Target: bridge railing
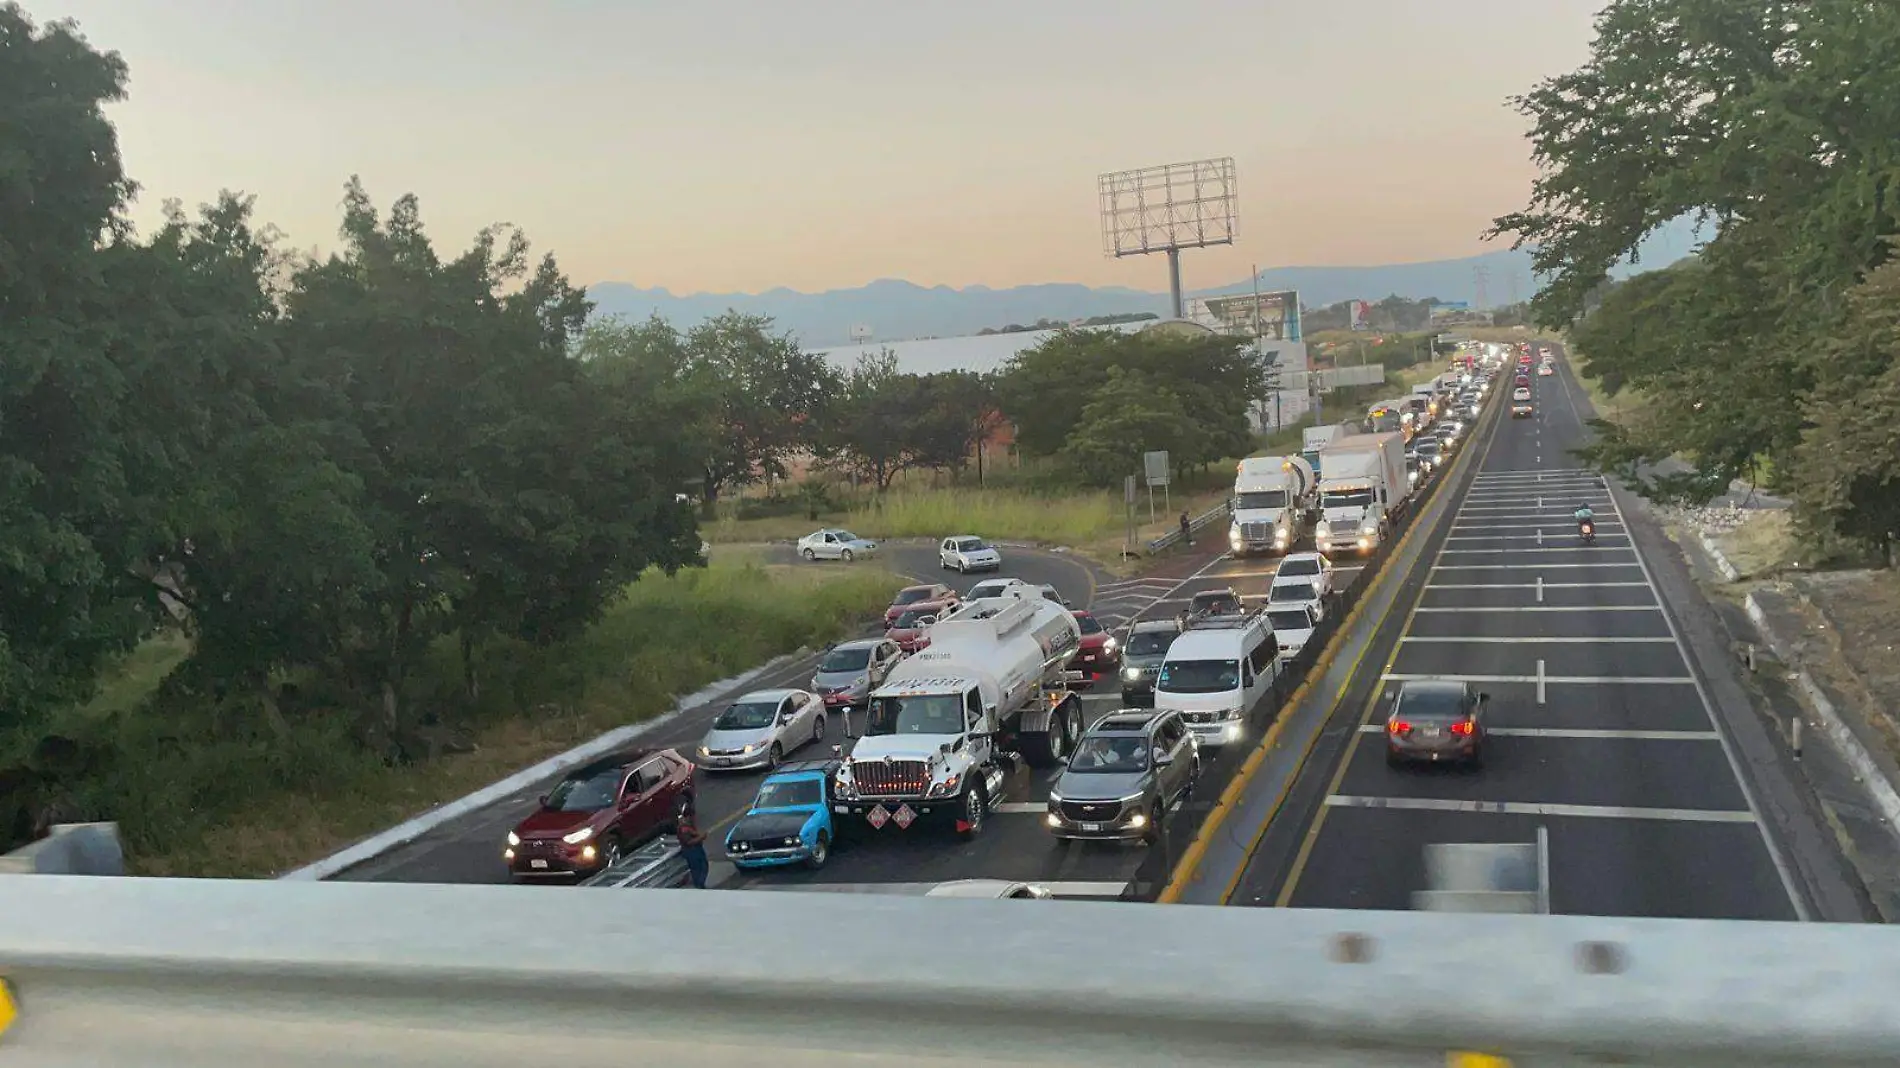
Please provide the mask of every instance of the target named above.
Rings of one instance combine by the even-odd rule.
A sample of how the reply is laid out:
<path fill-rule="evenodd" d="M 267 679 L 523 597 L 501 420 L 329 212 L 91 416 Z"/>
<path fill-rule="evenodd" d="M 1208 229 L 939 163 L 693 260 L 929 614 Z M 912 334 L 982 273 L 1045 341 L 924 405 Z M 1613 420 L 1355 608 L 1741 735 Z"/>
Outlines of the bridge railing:
<path fill-rule="evenodd" d="M 871 1055 L 915 1065 L 1443 1065 L 1455 1051 L 1485 1052 L 1519 1065 L 1823 1066 L 1900 1063 L 1900 933 L 1881 926 L 1175 907 L 1106 902 L 948 900 L 891 896 L 656 890 L 632 894 L 573 888 L 99 878 L 41 875 L 0 877 L 0 965 L 16 1015 L 0 1036 L 0 1063 L 25 1066 L 444 1065 L 477 1068 L 534 1062 L 827 1065 Z"/>

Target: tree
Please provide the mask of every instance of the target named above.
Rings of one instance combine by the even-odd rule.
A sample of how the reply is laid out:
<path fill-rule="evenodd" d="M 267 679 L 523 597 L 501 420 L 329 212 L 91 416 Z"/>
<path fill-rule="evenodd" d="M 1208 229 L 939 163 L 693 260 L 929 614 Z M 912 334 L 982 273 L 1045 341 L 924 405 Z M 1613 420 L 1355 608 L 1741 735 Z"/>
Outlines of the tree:
<path fill-rule="evenodd" d="M 1875 548 L 1888 567 L 1895 566 L 1895 546 L 1900 543 L 1900 425 L 1893 416 L 1900 408 L 1900 260 L 1883 265 L 1847 295 L 1847 315 L 1839 335 L 1828 342 L 1823 360 L 1831 373 L 1808 404 L 1812 422 L 1796 454 L 1804 476 L 1793 483 L 1796 500 L 1811 514 L 1844 536 Z"/>
<path fill-rule="evenodd" d="M 1197 426 L 1176 392 L 1145 373 L 1114 367 L 1108 370 L 1107 381 L 1091 394 L 1080 421 L 1060 455 L 1091 484 L 1102 486 L 1117 484 L 1128 475 L 1139 471 L 1143 452 L 1164 449 L 1173 453 L 1189 451 L 1183 447 L 1197 435 Z"/>
<path fill-rule="evenodd" d="M 823 443 L 835 464 L 870 482 L 879 493 L 886 491 L 896 475 L 920 464 L 916 427 L 927 406 L 921 380 L 916 376 L 899 372 L 895 354 L 887 348 L 876 354 L 865 354 L 845 376 L 823 429 Z"/>
<path fill-rule="evenodd" d="M 138 405 L 108 353 L 111 326 L 97 320 L 117 297 L 100 279 L 106 252 L 129 231 L 120 213 L 135 188 L 121 168 L 114 131 L 102 113 L 104 105 L 123 100 L 126 68 L 116 54 L 96 52 L 65 22 L 38 29 L 17 4 L 0 5 L 0 149 L 6 191 L 0 194 L 0 729 L 20 723 L 51 707 L 87 696 L 103 658 L 131 647 L 153 623 L 133 573 L 139 547 L 148 540 L 142 515 L 128 514 L 121 416 Z"/>
<path fill-rule="evenodd" d="M 709 513 L 724 488 L 748 484 L 764 476 L 783 478 L 786 460 L 795 452 L 816 445 L 829 399 L 839 388 L 839 377 L 819 355 L 803 352 L 790 336 L 770 334 L 770 319 L 730 312 L 693 328 L 685 337 L 693 379 L 709 398 L 711 417 L 701 437 L 706 449 L 701 471 L 702 505 Z"/>

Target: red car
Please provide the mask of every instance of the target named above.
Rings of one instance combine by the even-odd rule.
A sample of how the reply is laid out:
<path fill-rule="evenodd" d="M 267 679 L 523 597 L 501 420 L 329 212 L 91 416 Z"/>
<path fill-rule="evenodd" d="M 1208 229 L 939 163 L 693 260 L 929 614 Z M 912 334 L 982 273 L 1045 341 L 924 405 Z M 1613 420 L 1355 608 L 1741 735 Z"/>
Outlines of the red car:
<path fill-rule="evenodd" d="M 958 604 L 961 598 L 953 589 L 941 584 L 923 584 L 905 588 L 898 593 L 884 614 L 884 624 L 888 629 L 895 624 L 899 616 L 912 609 L 925 610 L 939 614 Z"/>
<path fill-rule="evenodd" d="M 519 879 L 579 879 L 615 864 L 627 852 L 672 827 L 693 796 L 693 765 L 674 750 L 635 749 L 607 756 L 569 772 L 553 790 L 539 799 L 537 809 L 508 834 L 504 858 L 512 875 Z"/>
<path fill-rule="evenodd" d="M 1121 651 L 1115 638 L 1088 611 L 1078 610 L 1072 612 L 1078 623 L 1081 634 L 1078 652 L 1069 668 L 1088 673 L 1091 678 L 1120 670 Z"/>
<path fill-rule="evenodd" d="M 896 643 L 905 654 L 913 654 L 930 645 L 927 627 L 936 622 L 940 609 L 927 605 L 910 607 L 890 623 L 885 636 Z"/>

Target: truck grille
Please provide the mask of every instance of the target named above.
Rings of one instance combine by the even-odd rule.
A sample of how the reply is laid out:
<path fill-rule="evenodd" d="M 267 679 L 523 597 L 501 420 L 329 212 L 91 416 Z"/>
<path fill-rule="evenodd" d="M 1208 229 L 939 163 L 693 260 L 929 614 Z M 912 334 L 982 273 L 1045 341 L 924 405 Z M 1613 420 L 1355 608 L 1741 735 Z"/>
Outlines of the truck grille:
<path fill-rule="evenodd" d="M 1262 521 L 1252 521 L 1241 524 L 1241 534 L 1244 540 L 1254 542 L 1271 540 L 1273 536 L 1273 524 Z"/>
<path fill-rule="evenodd" d="M 866 796 L 922 796 L 930 782 L 929 765 L 925 761 L 909 760 L 852 762 L 853 780 L 860 794 Z"/>
<path fill-rule="evenodd" d="M 1075 822 L 1110 822 L 1117 818 L 1123 809 L 1119 801 L 1097 801 L 1085 802 L 1064 800 L 1059 806 L 1061 815 L 1067 820 Z"/>

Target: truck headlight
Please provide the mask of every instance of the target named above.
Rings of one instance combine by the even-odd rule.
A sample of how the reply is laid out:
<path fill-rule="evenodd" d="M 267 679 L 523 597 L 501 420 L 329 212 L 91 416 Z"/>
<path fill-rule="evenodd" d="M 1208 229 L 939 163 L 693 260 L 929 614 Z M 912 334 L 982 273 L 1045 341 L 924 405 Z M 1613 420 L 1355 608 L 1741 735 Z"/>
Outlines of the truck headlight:
<path fill-rule="evenodd" d="M 931 784 L 927 791 L 927 796 L 934 797 L 941 797 L 954 793 L 960 782 L 960 776 L 954 775 L 946 779 Z"/>
<path fill-rule="evenodd" d="M 1360 532 L 1363 535 L 1372 535 L 1378 532 L 1378 528 L 1376 524 L 1368 523 L 1361 527 Z"/>
<path fill-rule="evenodd" d="M 1331 532 L 1331 526 L 1329 522 L 1325 520 L 1320 520 L 1315 527 L 1315 532 L 1317 536 L 1323 537 L 1328 536 Z"/>
<path fill-rule="evenodd" d="M 1126 667 L 1123 672 L 1123 679 L 1130 681 L 1135 681 L 1140 679 L 1141 675 L 1141 669 L 1134 667 Z"/>

